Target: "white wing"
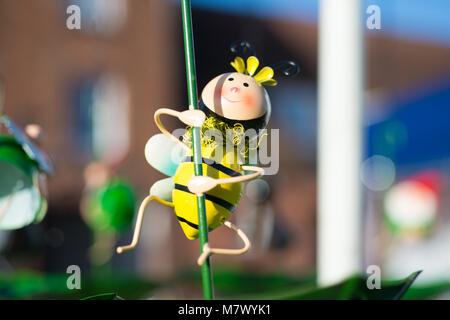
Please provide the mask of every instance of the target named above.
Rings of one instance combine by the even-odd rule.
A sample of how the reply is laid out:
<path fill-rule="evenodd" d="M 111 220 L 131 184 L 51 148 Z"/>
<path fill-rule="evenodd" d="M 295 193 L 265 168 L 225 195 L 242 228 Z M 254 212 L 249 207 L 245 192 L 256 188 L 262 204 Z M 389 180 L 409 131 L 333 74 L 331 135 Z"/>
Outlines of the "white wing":
<path fill-rule="evenodd" d="M 145 156 L 148 163 L 157 170 L 169 176 L 174 176 L 177 169 L 182 160 L 186 155 L 186 151 L 182 147 L 172 140 L 163 134 L 158 134 L 151 137 L 147 142 L 145 148 Z"/>

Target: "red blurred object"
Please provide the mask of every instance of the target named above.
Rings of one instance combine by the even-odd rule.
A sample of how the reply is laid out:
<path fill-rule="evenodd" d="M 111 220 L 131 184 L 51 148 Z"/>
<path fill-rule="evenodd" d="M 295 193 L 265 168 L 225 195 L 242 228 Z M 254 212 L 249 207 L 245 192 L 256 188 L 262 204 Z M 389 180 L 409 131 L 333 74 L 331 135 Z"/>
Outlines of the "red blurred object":
<path fill-rule="evenodd" d="M 444 176 L 440 171 L 436 170 L 430 170 L 432 169 L 428 170 L 425 170 L 407 178 L 407 180 L 418 182 L 429 188 L 431 190 L 438 195 L 442 192 L 441 191 L 445 179 Z"/>

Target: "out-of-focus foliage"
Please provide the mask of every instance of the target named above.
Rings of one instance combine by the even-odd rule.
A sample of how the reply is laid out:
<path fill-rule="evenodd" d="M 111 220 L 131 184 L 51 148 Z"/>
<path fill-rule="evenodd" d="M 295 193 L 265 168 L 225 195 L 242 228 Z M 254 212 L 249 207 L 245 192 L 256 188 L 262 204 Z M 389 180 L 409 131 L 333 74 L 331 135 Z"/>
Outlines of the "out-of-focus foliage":
<path fill-rule="evenodd" d="M 0 299 L 79 299 L 102 293 L 118 292 L 124 299 L 144 299 L 148 297 L 149 293 L 157 287 L 157 284 L 144 279 L 129 275 L 121 274 L 106 274 L 108 273 L 83 274 L 81 281 L 81 290 L 76 289 L 70 290 L 67 286 L 67 280 L 70 274 L 46 274 L 46 275 L 25 271 L 20 272 L 6 273 L 0 273 Z"/>
<path fill-rule="evenodd" d="M 214 271 L 214 282 L 216 298 L 223 299 L 232 299 L 307 300 L 385 300 L 408 299 L 430 299 L 450 290 L 450 283 L 444 283 L 426 287 L 422 286 L 410 287 L 421 271 L 413 273 L 403 280 L 381 282 L 381 289 L 368 290 L 365 276 L 353 276 L 342 282 L 332 286 L 319 288 L 314 285 L 314 276 L 301 277 L 292 277 L 280 274 L 259 274 L 227 269 L 222 269 Z M 91 274 L 82 277 L 81 290 L 69 290 L 66 284 L 69 274 L 52 274 L 44 275 L 27 272 L 17 272 L 13 274 L 0 274 L 0 299 L 72 299 L 95 300 L 147 299 L 152 298 L 158 299 L 157 291 L 164 291 L 177 285 L 183 284 L 198 288 L 201 293 L 201 280 L 198 272 L 188 271 L 179 274 L 175 279 L 161 283 L 152 282 L 138 277 L 121 274 Z M 175 298 L 193 298 L 192 296 Z"/>
<path fill-rule="evenodd" d="M 253 295 L 261 293 L 281 292 L 285 290 L 313 285 L 315 280 L 314 274 L 308 275 L 301 277 L 278 273 L 261 273 L 250 271 L 244 271 L 232 269 L 220 268 L 213 269 L 213 282 L 215 290 L 215 296 L 218 298 L 232 298 L 245 295 Z M 176 278 L 176 281 L 190 284 L 197 287 L 201 293 L 201 274 L 196 270 L 180 272 Z"/>

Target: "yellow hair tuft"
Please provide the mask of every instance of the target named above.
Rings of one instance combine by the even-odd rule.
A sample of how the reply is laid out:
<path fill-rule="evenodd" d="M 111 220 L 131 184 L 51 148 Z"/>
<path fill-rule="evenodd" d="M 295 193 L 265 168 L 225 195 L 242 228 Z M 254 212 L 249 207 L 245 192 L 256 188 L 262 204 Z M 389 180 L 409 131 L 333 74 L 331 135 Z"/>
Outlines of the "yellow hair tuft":
<path fill-rule="evenodd" d="M 253 75 L 257 69 L 259 65 L 259 60 L 254 56 L 250 56 L 247 60 L 247 73 L 248 75 L 253 76 Z"/>
<path fill-rule="evenodd" d="M 259 62 L 258 58 L 254 56 L 250 56 L 247 60 L 246 65 L 244 61 L 241 57 L 236 57 L 235 60 L 230 63 L 233 68 L 239 73 L 245 74 L 251 76 L 261 85 L 273 86 L 277 85 L 277 81 L 273 79 L 274 73 L 273 69 L 270 67 L 263 67 L 259 72 L 254 75 L 257 70 L 259 66 Z"/>
<path fill-rule="evenodd" d="M 240 57 L 236 57 L 234 61 L 230 63 L 233 67 L 238 73 L 244 73 L 245 71 L 245 64 L 244 60 Z"/>

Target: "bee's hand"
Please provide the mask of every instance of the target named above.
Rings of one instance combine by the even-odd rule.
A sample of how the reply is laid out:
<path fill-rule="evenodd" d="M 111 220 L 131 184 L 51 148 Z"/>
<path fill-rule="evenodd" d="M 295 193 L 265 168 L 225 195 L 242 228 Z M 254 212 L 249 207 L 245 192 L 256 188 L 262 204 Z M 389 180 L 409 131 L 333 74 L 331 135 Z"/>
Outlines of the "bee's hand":
<path fill-rule="evenodd" d="M 188 183 L 188 187 L 189 191 L 195 194 L 202 194 L 214 188 L 218 183 L 217 179 L 212 178 L 207 176 L 195 176 L 190 179 Z"/>
<path fill-rule="evenodd" d="M 178 118 L 184 123 L 192 127 L 201 127 L 206 118 L 206 117 L 203 111 L 199 110 L 188 110 L 186 111 L 181 112 L 178 114 Z"/>
<path fill-rule="evenodd" d="M 197 261 L 198 265 L 201 266 L 203 266 L 202 265 L 212 252 L 210 247 L 208 243 L 205 243 L 203 247 L 203 251 L 201 255 L 199 257 Z"/>

